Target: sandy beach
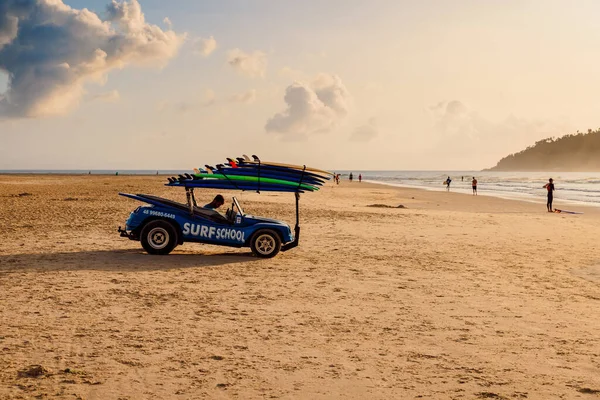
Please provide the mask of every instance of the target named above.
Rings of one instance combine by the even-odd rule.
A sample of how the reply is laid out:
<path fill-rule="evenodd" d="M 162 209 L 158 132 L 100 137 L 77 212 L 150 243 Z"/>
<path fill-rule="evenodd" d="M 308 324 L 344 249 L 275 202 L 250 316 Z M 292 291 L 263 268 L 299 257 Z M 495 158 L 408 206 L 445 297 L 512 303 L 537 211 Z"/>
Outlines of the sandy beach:
<path fill-rule="evenodd" d="M 118 192 L 155 194 L 184 202 L 184 191 L 163 186 L 163 176 L 56 176 L 0 175 L 0 367 L 0 399 L 261 399 L 265 398 L 298 399 L 600 399 L 600 209 L 580 207 L 583 216 L 545 213 L 545 205 L 480 196 L 344 182 L 301 197 L 302 238 L 299 247 L 267 261 L 252 256 L 249 250 L 193 244 L 180 246 L 169 256 L 149 256 L 137 242 L 118 237 L 117 228 L 140 203 L 118 196 Z M 294 222 L 294 206 L 292 194 L 225 193 L 228 204 L 232 194 L 238 197 L 248 213 Z M 208 202 L 216 192 L 196 193 Z M 377 204 L 407 208 L 368 207 Z"/>

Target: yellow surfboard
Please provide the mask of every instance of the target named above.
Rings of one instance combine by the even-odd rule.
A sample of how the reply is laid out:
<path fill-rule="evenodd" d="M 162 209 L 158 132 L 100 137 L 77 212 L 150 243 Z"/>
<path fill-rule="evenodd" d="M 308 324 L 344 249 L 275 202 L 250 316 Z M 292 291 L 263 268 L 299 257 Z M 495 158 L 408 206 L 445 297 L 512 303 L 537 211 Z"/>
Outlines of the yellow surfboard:
<path fill-rule="evenodd" d="M 282 167 L 294 169 L 301 171 L 305 169 L 305 167 L 301 165 L 297 165 L 281 163 L 264 161 L 260 161 L 261 166 L 262 165 L 278 167 Z M 306 171 L 317 174 L 335 176 L 332 172 L 314 168 L 306 167 Z M 243 155 L 244 163 L 258 165 L 259 162 L 250 159 L 247 155 Z M 234 161 L 236 159 L 230 159 Z"/>
<path fill-rule="evenodd" d="M 265 161 L 260 160 L 260 164 L 265 165 L 280 167 L 292 168 L 299 170 L 304 170 L 305 167 L 302 165 L 298 165 L 281 163 Z M 333 173 L 325 170 L 308 167 L 306 167 L 306 171 L 333 176 Z M 259 164 L 258 162 L 251 159 L 246 155 L 242 155 L 246 163 Z"/>

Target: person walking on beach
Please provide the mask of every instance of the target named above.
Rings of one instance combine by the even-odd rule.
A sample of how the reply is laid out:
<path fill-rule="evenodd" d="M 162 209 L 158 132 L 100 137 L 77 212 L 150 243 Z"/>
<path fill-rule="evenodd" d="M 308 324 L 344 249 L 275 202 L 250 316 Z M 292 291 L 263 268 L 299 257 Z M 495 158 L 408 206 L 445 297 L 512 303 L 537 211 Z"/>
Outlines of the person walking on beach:
<path fill-rule="evenodd" d="M 362 182 L 362 174 L 359 174 L 359 183 Z"/>
<path fill-rule="evenodd" d="M 447 180 L 446 178 L 445 184 L 447 185 L 447 191 L 449 191 L 451 182 L 452 181 L 450 177 L 448 176 Z"/>
<path fill-rule="evenodd" d="M 472 180 L 472 185 L 473 195 L 477 195 L 477 184 L 478 182 L 476 178 L 474 176 Z"/>
<path fill-rule="evenodd" d="M 553 192 L 555 189 L 552 178 L 550 178 L 548 183 L 544 185 L 544 188 L 547 189 L 547 211 L 549 212 L 553 212 L 552 204 L 553 200 Z"/>

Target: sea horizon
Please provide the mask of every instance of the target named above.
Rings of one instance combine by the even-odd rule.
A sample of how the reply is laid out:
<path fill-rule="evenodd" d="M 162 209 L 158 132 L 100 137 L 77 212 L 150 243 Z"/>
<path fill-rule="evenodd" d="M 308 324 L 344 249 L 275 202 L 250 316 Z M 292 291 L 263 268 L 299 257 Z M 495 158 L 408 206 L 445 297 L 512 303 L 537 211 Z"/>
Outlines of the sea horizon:
<path fill-rule="evenodd" d="M 360 177 L 366 182 L 382 184 L 399 187 L 406 187 L 437 191 L 446 191 L 446 187 L 443 183 L 449 175 L 452 180 L 450 191 L 459 193 L 472 194 L 471 179 L 476 176 L 478 182 L 478 194 L 494 197 L 536 202 L 541 203 L 545 202 L 546 191 L 542 188 L 549 178 L 553 178 L 556 185 L 555 199 L 557 204 L 561 203 L 600 206 L 600 172 L 559 172 L 555 171 L 541 172 L 457 170 L 331 170 L 341 175 L 343 182 L 347 182 L 351 172 L 355 182 Z M 46 175 L 80 175 L 129 176 L 133 175 L 144 176 L 159 176 L 178 175 L 190 170 L 182 169 L 149 170 L 145 169 L 93 169 L 89 170 L 77 169 L 16 169 L 14 170 L 0 170 L 0 174 L 11 175 L 41 174 Z"/>

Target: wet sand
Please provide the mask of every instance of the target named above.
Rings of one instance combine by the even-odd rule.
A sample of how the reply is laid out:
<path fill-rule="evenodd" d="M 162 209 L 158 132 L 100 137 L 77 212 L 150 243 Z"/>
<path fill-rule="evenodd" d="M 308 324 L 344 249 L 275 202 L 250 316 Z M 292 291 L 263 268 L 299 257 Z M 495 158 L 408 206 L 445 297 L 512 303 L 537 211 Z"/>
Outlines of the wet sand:
<path fill-rule="evenodd" d="M 344 182 L 301 197 L 301 246 L 267 261 L 253 257 L 249 250 L 193 244 L 180 245 L 170 256 L 145 255 L 139 243 L 120 238 L 115 230 L 140 203 L 118 196 L 117 192 L 148 193 L 184 201 L 183 190 L 163 187 L 164 177 L 100 176 L 0 176 L 0 366 L 0 399 L 202 399 L 207 398 L 384 399 L 399 398 L 471 399 L 484 398 L 507 399 L 598 398 L 600 392 L 600 211 L 584 207 L 585 215 L 546 214 L 545 205 L 477 196 Z M 294 222 L 294 203 L 292 194 L 223 193 L 228 198 L 236 194 L 248 213 Z M 216 192 L 207 191 L 196 196 L 207 203 Z M 367 207 L 374 204 L 405 208 Z"/>

